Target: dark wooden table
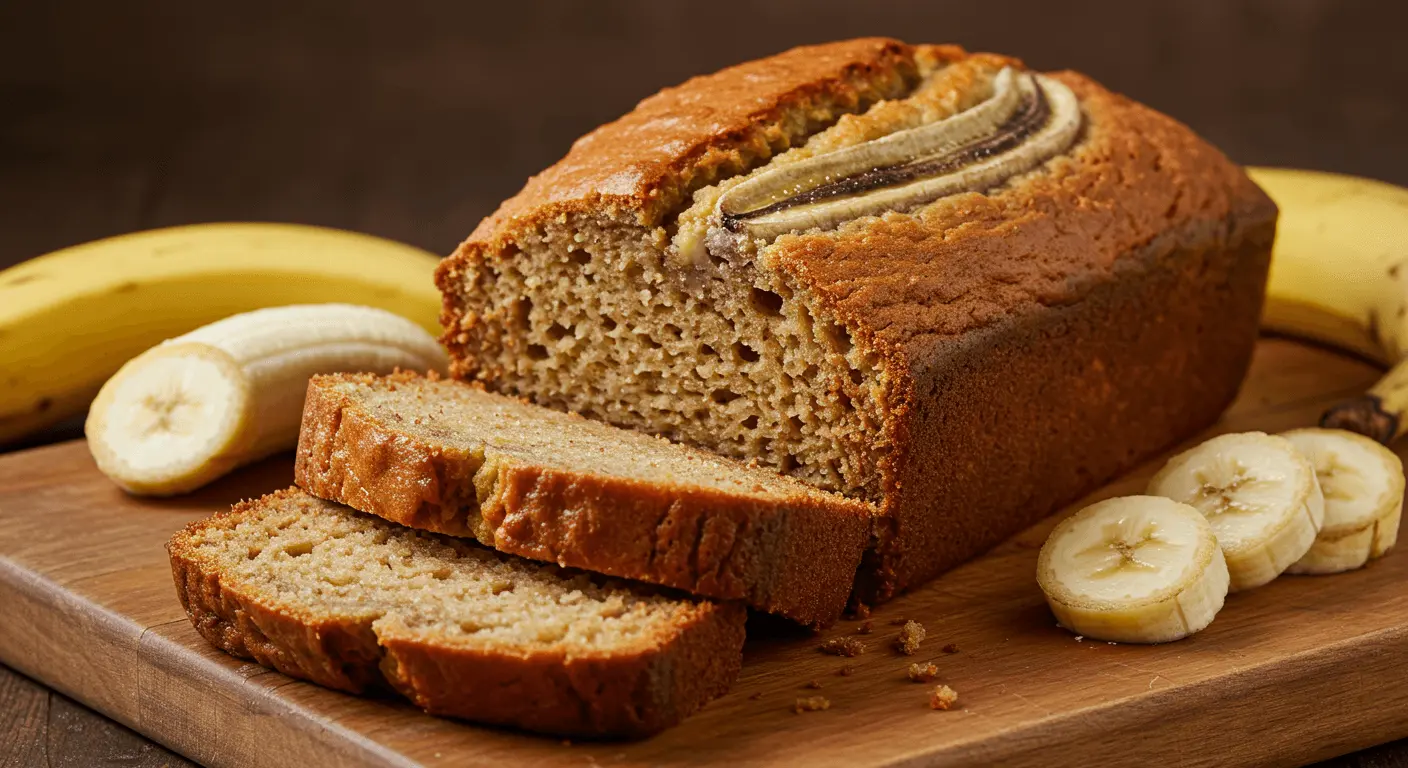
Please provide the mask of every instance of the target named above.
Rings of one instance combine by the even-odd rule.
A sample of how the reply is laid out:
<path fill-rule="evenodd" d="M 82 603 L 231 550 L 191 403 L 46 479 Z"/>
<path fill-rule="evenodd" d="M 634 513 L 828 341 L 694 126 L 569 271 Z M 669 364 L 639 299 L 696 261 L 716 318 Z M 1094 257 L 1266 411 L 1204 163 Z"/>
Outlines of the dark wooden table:
<path fill-rule="evenodd" d="M 240 219 L 298 221 L 372 232 L 445 253 L 527 176 L 558 158 L 574 138 L 666 84 L 797 44 L 875 33 L 1019 54 L 1039 68 L 1076 68 L 1183 120 L 1242 162 L 1336 170 L 1408 184 L 1408 59 L 1400 39 L 1408 25 L 1408 3 L 1395 0 L 1192 0 L 1177 3 L 937 0 L 856 3 L 852 0 L 712 0 L 708 3 L 617 0 L 494 3 L 251 0 L 233 5 L 160 0 L 8 0 L 0 5 L 0 268 L 60 247 L 133 230 L 200 221 Z M 189 765 L 186 761 L 56 693 L 0 666 L 0 766 Z M 1408 766 L 1408 743 L 1402 742 L 1333 761 L 1334 766 Z M 77 436 L 75 423 L 36 437 L 34 443 Z"/>

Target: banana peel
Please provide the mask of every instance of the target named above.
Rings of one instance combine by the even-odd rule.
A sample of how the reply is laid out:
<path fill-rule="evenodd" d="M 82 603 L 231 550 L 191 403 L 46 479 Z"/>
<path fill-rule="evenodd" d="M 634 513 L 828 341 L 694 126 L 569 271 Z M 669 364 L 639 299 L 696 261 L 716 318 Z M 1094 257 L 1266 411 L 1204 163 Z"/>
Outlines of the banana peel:
<path fill-rule="evenodd" d="M 1329 345 L 1389 367 L 1389 372 L 1365 394 L 1330 407 L 1321 419 L 1321 426 L 1357 432 L 1387 445 L 1408 432 L 1408 363 L 1404 363 L 1408 347 L 1408 189 L 1369 179 L 1313 171 L 1252 167 L 1247 172 L 1278 204 L 1280 216 L 1262 323 L 1265 330 Z"/>
<path fill-rule="evenodd" d="M 439 333 L 440 295 L 432 280 L 438 257 L 418 248 L 363 234 L 303 225 L 260 223 L 213 223 L 166 228 L 119 236 L 60 250 L 0 271 L 0 447 L 84 412 L 105 381 L 129 360 L 154 345 L 230 315 L 271 306 L 341 302 L 378 307 L 410 319 L 433 335 Z"/>

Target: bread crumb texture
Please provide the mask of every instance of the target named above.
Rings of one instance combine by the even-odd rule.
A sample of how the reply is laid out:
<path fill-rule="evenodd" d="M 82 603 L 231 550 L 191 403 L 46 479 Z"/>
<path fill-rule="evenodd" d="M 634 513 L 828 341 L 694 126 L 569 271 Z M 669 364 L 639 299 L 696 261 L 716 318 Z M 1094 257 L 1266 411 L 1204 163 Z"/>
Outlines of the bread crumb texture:
<path fill-rule="evenodd" d="M 513 461 L 554 470 L 672 486 L 684 490 L 709 490 L 759 500 L 829 503 L 865 515 L 864 506 L 824 493 L 769 469 L 749 468 L 746 464 L 635 431 L 621 429 L 579 415 L 542 408 L 514 398 L 498 396 L 461 383 L 404 373 L 391 377 L 340 375 L 319 377 L 317 383 L 347 398 L 345 402 L 361 409 L 359 415 L 384 425 L 397 422 L 398 431 L 424 444 L 455 455 L 481 456 L 484 465 Z M 400 421 L 413 413 L 417 418 L 408 424 Z"/>
<path fill-rule="evenodd" d="M 831 702 L 826 698 L 822 696 L 812 696 L 796 699 L 793 708 L 794 713 L 800 713 L 826 710 L 830 708 Z"/>
<path fill-rule="evenodd" d="M 929 703 L 931 709 L 938 710 L 950 710 L 955 706 L 958 700 L 958 695 L 955 690 L 946 685 L 939 685 L 931 692 Z"/>
<path fill-rule="evenodd" d="M 472 384 L 402 373 L 384 377 L 361 374 L 320 375 L 310 380 L 295 468 L 295 481 L 308 492 L 413 528 L 456 536 L 470 536 L 498 550 L 536 560 L 673 587 L 718 600 L 746 600 L 750 606 L 817 627 L 830 624 L 843 612 L 869 535 L 873 506 L 817 490 L 795 479 L 652 436 L 488 392 Z"/>
<path fill-rule="evenodd" d="M 501 555 L 472 544 L 402 528 L 302 494 L 289 493 L 283 508 L 233 524 L 198 527 L 189 538 L 190 552 L 215 564 L 228 584 L 272 604 L 283 604 L 321 616 L 369 618 L 373 630 L 395 627 L 395 632 L 463 648 L 514 646 L 525 652 L 556 651 L 587 655 L 648 644 L 699 613 L 704 604 L 638 590 L 597 577 Z"/>
<path fill-rule="evenodd" d="M 926 635 L 926 631 L 922 624 L 912 620 L 906 622 L 901 628 L 896 642 L 897 650 L 906 655 L 913 655 L 918 652 L 920 646 Z"/>
<path fill-rule="evenodd" d="M 727 689 L 740 664 L 744 610 L 504 555 L 468 542 L 405 528 L 290 489 L 238 505 L 227 513 L 188 526 L 168 544 L 182 601 L 198 630 L 220 648 L 327 686 L 359 692 L 393 686 L 429 710 L 493 722 L 498 716 L 473 699 L 500 699 L 495 684 L 538 695 L 542 719 L 504 704 L 499 722 L 561 733 L 636 733 L 660 728 Z M 595 702 L 600 711 L 586 711 L 593 695 L 617 693 L 608 682 L 594 693 L 561 686 L 554 678 L 576 668 L 581 675 L 608 674 L 617 666 L 623 683 L 640 683 L 646 695 L 634 700 Z M 502 682 L 456 672 L 486 670 L 490 664 L 508 675 Z"/>
<path fill-rule="evenodd" d="M 938 668 L 934 663 L 929 662 L 924 664 L 914 663 L 910 664 L 908 670 L 909 679 L 916 682 L 925 683 L 931 682 L 938 676 Z"/>
<path fill-rule="evenodd" d="M 864 653 L 866 649 L 865 644 L 857 638 L 851 637 L 835 638 L 826 641 L 818 648 L 824 653 L 837 656 L 854 657 Z"/>

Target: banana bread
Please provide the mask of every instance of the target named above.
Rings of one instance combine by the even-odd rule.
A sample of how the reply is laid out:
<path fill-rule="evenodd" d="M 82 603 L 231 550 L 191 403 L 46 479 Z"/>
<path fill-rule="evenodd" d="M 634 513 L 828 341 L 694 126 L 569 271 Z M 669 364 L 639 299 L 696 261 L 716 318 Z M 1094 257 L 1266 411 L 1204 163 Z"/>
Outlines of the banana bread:
<path fill-rule="evenodd" d="M 397 691 L 431 713 L 563 735 L 640 736 L 669 727 L 728 689 L 740 669 L 746 611 L 739 604 L 716 604 L 521 560 L 459 540 L 411 530 L 290 489 L 237 505 L 230 511 L 192 524 L 171 539 L 168 548 L 180 601 L 199 633 L 218 648 L 302 679 L 352 693 Z"/>
<path fill-rule="evenodd" d="M 485 392 L 468 384 L 406 373 L 387 377 L 346 374 L 314 377 L 309 384 L 295 467 L 295 482 L 308 492 L 408 526 L 458 536 L 470 536 L 503 552 L 682 589 L 714 599 L 739 600 L 808 625 L 830 625 L 844 609 L 867 541 L 873 506 L 817 490 L 776 473 L 649 436 Z"/>
<path fill-rule="evenodd" d="M 861 39 L 794 50 L 699 77 L 650 97 L 625 116 L 592 132 L 479 225 L 437 271 L 453 374 L 549 406 L 766 464 L 815 486 L 881 505 L 861 574 L 864 599 L 879 600 L 957 564 L 1133 464 L 1212 422 L 1235 394 L 1250 360 L 1275 226 L 1276 208 L 1237 166 L 1183 125 L 1072 72 L 1034 74 L 1013 58 L 882 39 Z"/>

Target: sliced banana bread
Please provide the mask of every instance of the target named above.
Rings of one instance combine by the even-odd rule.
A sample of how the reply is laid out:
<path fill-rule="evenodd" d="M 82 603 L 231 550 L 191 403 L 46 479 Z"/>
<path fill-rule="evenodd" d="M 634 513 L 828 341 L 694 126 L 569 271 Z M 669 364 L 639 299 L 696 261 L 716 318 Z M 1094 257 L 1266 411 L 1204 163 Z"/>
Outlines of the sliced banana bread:
<path fill-rule="evenodd" d="M 474 538 L 501 551 L 568 566 L 675 587 L 712 598 L 740 601 L 812 626 L 832 623 L 844 609 L 867 540 L 873 506 L 817 490 L 766 468 L 758 468 L 648 436 L 486 392 L 465 383 L 405 373 L 389 377 L 344 374 L 314 377 L 309 384 L 295 470 L 296 483 L 308 492 L 415 528 Z"/>
<path fill-rule="evenodd" d="M 978 553 L 1143 458 L 1213 422 L 1238 389 L 1254 343 L 1276 221 L 1276 207 L 1233 162 L 1179 123 L 1073 72 L 1034 73 L 1014 58 L 880 38 L 804 47 L 702 76 L 647 98 L 628 114 L 586 135 L 484 221 L 438 269 L 453 374 L 544 405 L 767 464 L 819 487 L 882 504 L 861 592 L 879 600 Z"/>
<path fill-rule="evenodd" d="M 746 610 L 739 604 L 717 604 L 515 558 L 460 540 L 411 530 L 290 489 L 237 505 L 230 511 L 190 525 L 167 544 L 179 597 L 196 629 L 219 649 L 325 686 L 355 693 L 394 689 L 431 713 L 555 734 L 598 736 L 640 736 L 671 726 L 728 689 L 740 669 Z"/>

